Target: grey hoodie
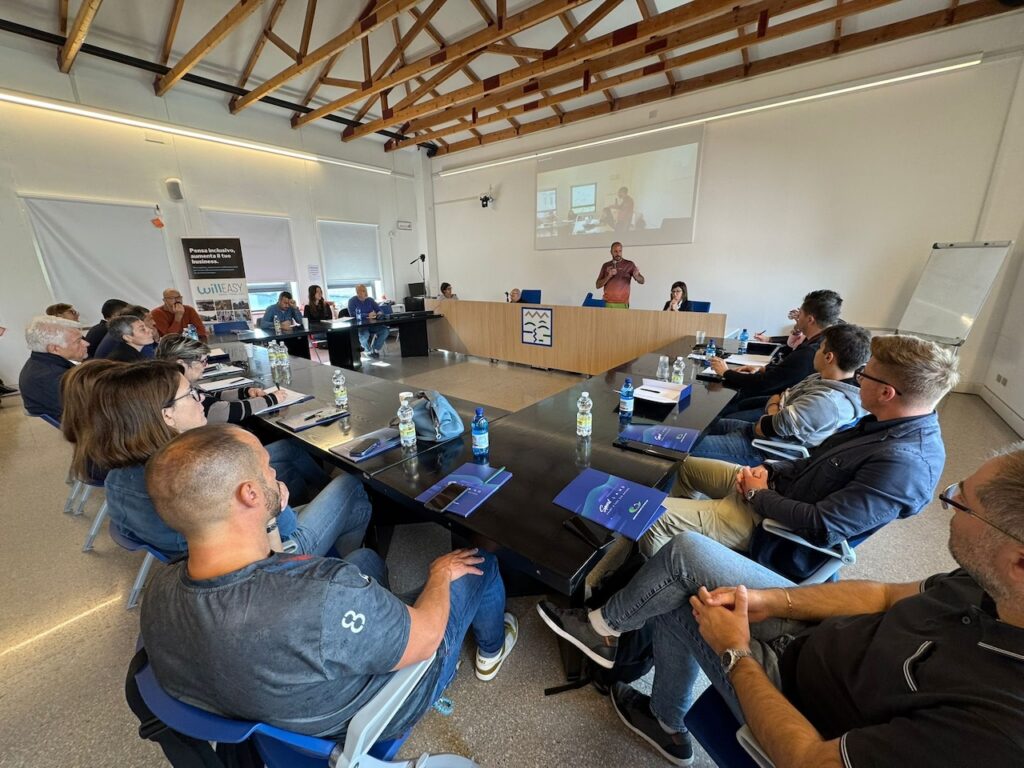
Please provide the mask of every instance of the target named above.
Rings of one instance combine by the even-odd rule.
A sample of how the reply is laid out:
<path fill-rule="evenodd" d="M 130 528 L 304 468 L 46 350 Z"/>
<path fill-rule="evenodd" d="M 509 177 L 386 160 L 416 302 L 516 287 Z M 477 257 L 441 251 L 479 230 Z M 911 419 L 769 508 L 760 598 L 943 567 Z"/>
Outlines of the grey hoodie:
<path fill-rule="evenodd" d="M 786 391 L 782 409 L 772 417 L 765 416 L 760 421 L 761 428 L 767 438 L 779 438 L 799 443 L 807 447 L 815 447 L 837 431 L 850 427 L 866 414 L 860 400 L 860 389 L 850 380 L 839 381 L 822 379 L 820 374 L 814 373 Z"/>

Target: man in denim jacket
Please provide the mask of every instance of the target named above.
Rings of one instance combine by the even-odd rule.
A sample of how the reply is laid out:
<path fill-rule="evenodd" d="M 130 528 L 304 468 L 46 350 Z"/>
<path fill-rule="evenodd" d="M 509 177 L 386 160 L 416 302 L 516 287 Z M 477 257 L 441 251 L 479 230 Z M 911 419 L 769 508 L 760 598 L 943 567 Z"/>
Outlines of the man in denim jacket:
<path fill-rule="evenodd" d="M 934 406 L 957 382 L 956 359 L 949 350 L 912 336 L 885 336 L 872 339 L 872 359 L 857 372 L 862 404 L 869 413 L 856 427 L 832 436 L 813 451 L 810 458 L 748 468 L 714 460 L 691 457 L 680 465 L 674 494 L 692 497 L 666 499 L 667 511 L 640 541 L 641 551 L 650 556 L 682 531 L 698 531 L 796 581 L 807 577 L 826 557 L 764 533 L 758 524 L 766 517 L 784 524 L 817 546 L 828 547 L 844 539 L 863 537 L 892 520 L 917 514 L 932 496 L 944 464 L 945 454 Z M 697 493 L 711 497 L 707 500 L 691 498 Z"/>

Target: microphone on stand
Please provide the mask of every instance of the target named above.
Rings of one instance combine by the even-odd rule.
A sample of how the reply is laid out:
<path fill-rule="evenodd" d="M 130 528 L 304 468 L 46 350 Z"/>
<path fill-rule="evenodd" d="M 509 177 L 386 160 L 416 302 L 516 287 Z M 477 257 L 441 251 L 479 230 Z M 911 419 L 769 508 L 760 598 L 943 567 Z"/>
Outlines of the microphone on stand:
<path fill-rule="evenodd" d="M 510 296 L 509 292 L 504 292 L 506 299 L 507 304 L 510 300 Z"/>

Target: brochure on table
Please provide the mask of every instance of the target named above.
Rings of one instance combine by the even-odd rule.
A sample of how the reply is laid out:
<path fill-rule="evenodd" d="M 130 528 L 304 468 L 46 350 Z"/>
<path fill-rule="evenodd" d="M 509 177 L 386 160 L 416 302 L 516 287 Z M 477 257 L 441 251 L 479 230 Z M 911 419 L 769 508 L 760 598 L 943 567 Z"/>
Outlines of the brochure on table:
<path fill-rule="evenodd" d="M 451 483 L 458 483 L 466 487 L 467 491 L 446 507 L 444 511 L 467 517 L 512 477 L 512 473 L 504 469 L 498 470 L 488 465 L 466 463 L 416 497 L 417 501 L 424 502 L 432 498 Z"/>
<path fill-rule="evenodd" d="M 677 451 L 683 454 L 688 453 L 700 436 L 700 430 L 690 428 L 661 425 L 647 425 L 629 424 L 619 434 L 619 441 L 630 441 Z"/>
<path fill-rule="evenodd" d="M 666 493 L 596 470 L 587 468 L 553 499 L 556 504 L 574 513 L 636 541 L 652 526 L 664 511 L 663 502 L 668 497 Z"/>
<path fill-rule="evenodd" d="M 335 454 L 355 463 L 361 462 L 392 449 L 400 444 L 400 435 L 396 428 L 386 427 L 356 437 L 342 444 L 333 447 L 329 450 Z M 351 449 L 367 440 L 373 440 L 378 439 L 380 444 L 368 452 L 358 457 L 353 457 L 350 452 Z"/>

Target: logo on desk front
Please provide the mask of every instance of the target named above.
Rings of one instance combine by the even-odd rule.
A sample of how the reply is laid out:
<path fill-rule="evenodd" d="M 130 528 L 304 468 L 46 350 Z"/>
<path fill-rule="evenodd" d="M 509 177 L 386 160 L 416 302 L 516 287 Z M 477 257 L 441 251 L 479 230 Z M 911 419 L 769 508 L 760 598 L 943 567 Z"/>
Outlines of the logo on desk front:
<path fill-rule="evenodd" d="M 521 321 L 522 343 L 550 347 L 552 346 L 552 308 L 521 307 Z"/>

